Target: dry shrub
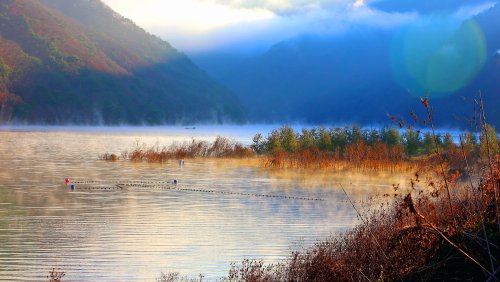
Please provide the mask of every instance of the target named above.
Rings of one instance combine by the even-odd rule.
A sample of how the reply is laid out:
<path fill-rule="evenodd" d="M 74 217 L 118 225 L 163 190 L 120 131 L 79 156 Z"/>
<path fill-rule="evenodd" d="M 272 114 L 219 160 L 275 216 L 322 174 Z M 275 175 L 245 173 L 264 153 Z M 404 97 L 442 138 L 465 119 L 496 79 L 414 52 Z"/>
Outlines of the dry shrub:
<path fill-rule="evenodd" d="M 140 146 L 137 145 L 132 151 L 123 153 L 122 157 L 131 161 L 139 162 L 142 161 L 162 163 L 172 159 L 201 158 L 213 157 L 214 158 L 246 158 L 255 156 L 255 152 L 251 149 L 242 145 L 241 143 L 235 141 L 224 137 L 218 136 L 213 143 L 205 141 L 192 140 L 191 142 L 173 143 L 167 147 L 161 147 L 157 144 L 148 148 L 144 145 Z"/>
<path fill-rule="evenodd" d="M 112 154 L 106 153 L 104 154 L 99 156 L 99 159 L 109 161 L 118 161 L 119 159 L 119 158 L 116 154 Z"/>
<path fill-rule="evenodd" d="M 269 168 L 296 168 L 319 169 L 349 170 L 372 171 L 402 171 L 406 172 L 415 170 L 423 164 L 413 161 L 409 161 L 404 158 L 404 150 L 401 145 L 395 145 L 390 147 L 386 144 L 382 143 L 376 143 L 373 145 L 368 145 L 362 141 L 346 145 L 343 152 L 338 148 L 334 151 L 320 151 L 316 146 L 300 149 L 295 152 L 288 152 L 281 148 L 277 148 L 270 154 L 265 157 L 264 165 Z"/>
<path fill-rule="evenodd" d="M 253 260 L 245 259 L 239 267 L 233 263 L 230 270 L 227 278 L 223 279 L 223 281 L 240 281 L 259 282 L 276 281 L 276 277 L 281 274 L 280 271 L 279 265 L 265 265 L 262 260 Z"/>
<path fill-rule="evenodd" d="M 166 273 L 166 274 L 162 272 L 160 276 L 161 277 L 156 278 L 156 282 L 202 282 L 204 277 L 204 276 L 200 274 L 199 277 L 200 278 L 194 279 L 196 278 L 180 277 L 180 276 L 178 272 L 174 272 Z"/>
<path fill-rule="evenodd" d="M 50 282 L 61 282 L 63 277 L 66 275 L 65 272 L 60 271 L 62 272 L 55 271 L 55 268 L 54 268 L 49 272 L 49 276 L 48 274 L 47 278 L 49 281 Z"/>
<path fill-rule="evenodd" d="M 452 201 L 452 211 L 445 191 L 444 182 L 430 179 L 421 179 L 417 173 L 410 181 L 411 189 L 403 192 L 395 185 L 395 196 L 390 196 L 390 203 L 362 218 L 362 223 L 352 230 L 329 239 L 303 251 L 295 252 L 283 263 L 266 266 L 260 261 L 245 261 L 240 265 L 233 265 L 228 276 L 228 281 L 387 281 L 402 280 L 406 281 L 485 280 L 497 269 L 500 252 L 500 235 L 495 207 L 495 187 L 500 187 L 500 156 L 492 166 L 493 173 L 485 173 L 478 187 L 457 187 L 459 174 L 446 175 L 449 184 L 455 192 Z M 490 265 L 490 256 L 494 265 Z"/>

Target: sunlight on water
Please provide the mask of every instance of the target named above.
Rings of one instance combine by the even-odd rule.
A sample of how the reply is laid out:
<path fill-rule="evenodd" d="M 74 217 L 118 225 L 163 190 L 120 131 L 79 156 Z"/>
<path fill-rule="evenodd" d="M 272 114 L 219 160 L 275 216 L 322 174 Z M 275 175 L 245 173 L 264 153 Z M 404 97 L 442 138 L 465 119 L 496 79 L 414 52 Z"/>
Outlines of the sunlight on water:
<path fill-rule="evenodd" d="M 290 251 L 309 246 L 333 233 L 345 230 L 357 222 L 356 215 L 337 183 L 342 183 L 356 201 L 389 191 L 393 183 L 404 181 L 407 177 L 386 175 L 391 178 L 382 180 L 379 176 L 334 174 L 306 171 L 291 172 L 263 170 L 257 160 L 185 160 L 185 165 L 180 169 L 176 160 L 162 164 L 132 163 L 127 161 L 107 162 L 98 159 L 98 155 L 107 152 L 117 154 L 132 147 L 138 139 L 147 144 L 158 143 L 165 146 L 174 141 L 197 139 L 213 139 L 218 135 L 229 136 L 247 144 L 258 130 L 253 127 L 202 127 L 192 131 L 181 128 L 35 128 L 5 128 L 0 131 L 0 233 L 0 281 L 43 281 L 53 267 L 67 273 L 66 279 L 72 281 L 153 281 L 162 272 L 177 271 L 184 275 L 195 276 L 202 272 L 209 280 L 227 274 L 231 262 L 238 262 L 245 258 L 263 258 L 267 263 L 286 258 Z M 108 190 L 85 190 L 78 186 L 72 192 L 64 183 L 64 177 L 71 177 L 74 181 L 88 179 L 109 182 L 143 181 L 170 182 L 175 178 L 185 190 L 136 188 Z M 298 199 L 302 197 L 321 199 L 322 201 Z"/>

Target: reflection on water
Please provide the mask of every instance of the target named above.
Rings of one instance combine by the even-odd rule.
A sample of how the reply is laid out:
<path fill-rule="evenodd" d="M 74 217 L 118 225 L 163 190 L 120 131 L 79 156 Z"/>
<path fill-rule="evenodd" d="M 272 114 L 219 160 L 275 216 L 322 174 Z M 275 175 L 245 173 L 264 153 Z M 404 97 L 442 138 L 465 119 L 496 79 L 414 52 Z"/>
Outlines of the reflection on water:
<path fill-rule="evenodd" d="M 176 271 L 193 277 L 202 272 L 208 279 L 225 275 L 231 262 L 249 258 L 263 258 L 267 263 L 283 259 L 293 250 L 309 246 L 333 233 L 352 227 L 357 221 L 355 213 L 337 184 L 342 183 L 356 201 L 388 191 L 393 183 L 402 183 L 405 177 L 387 179 L 359 174 L 354 177 L 309 171 L 287 172 L 262 170 L 257 160 L 244 161 L 226 160 L 187 160 L 181 169 L 177 161 L 161 164 L 99 161 L 97 156 L 105 152 L 120 154 L 122 150 L 131 148 L 138 138 L 148 144 L 196 139 L 210 139 L 219 134 L 228 136 L 247 143 L 258 129 L 243 128 L 209 128 L 185 131 L 179 128 L 129 129 L 97 129 L 39 128 L 7 130 L 0 131 L 0 281 L 43 281 L 52 267 L 67 272 L 66 279 L 74 281 L 153 281 L 161 272 Z M 170 181 L 177 179 L 180 187 L 228 192 L 236 194 L 209 193 L 181 190 L 144 189 L 104 190 L 70 190 L 64 184 L 64 177 L 79 177 L 110 182 L 117 181 Z M 246 196 L 241 194 L 289 196 L 293 198 L 279 198 Z M 296 199 L 302 197 L 320 198 L 325 201 L 308 201 Z"/>

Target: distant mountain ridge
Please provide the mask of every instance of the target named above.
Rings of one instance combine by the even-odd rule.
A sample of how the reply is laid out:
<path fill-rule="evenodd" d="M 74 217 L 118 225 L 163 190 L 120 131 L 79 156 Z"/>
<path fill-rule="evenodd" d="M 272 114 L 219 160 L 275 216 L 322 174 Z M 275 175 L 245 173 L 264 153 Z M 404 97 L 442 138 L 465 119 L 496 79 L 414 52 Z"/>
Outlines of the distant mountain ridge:
<path fill-rule="evenodd" d="M 0 5 L 0 118 L 2 122 L 57 124 L 71 123 L 80 124 L 148 124 L 214 122 L 242 122 L 245 118 L 245 112 L 237 97 L 199 68 L 185 55 L 175 49 L 168 43 L 146 32 L 131 21 L 119 15 L 98 0 L 2 0 Z"/>
<path fill-rule="evenodd" d="M 345 35 L 335 36 L 323 36 L 305 35 L 278 43 L 263 54 L 244 59 L 239 58 L 229 67 L 222 68 L 216 63 L 223 58 L 224 54 L 202 54 L 195 60 L 216 78 L 238 94 L 249 112 L 250 119 L 262 122 L 299 122 L 315 124 L 348 123 L 355 122 L 363 124 L 382 124 L 391 123 L 386 114 L 396 115 L 411 120 L 408 113 L 412 111 L 417 112 L 422 118 L 426 116 L 418 98 L 425 95 L 425 91 L 410 94 L 409 90 L 396 81 L 391 60 L 391 54 L 394 43 L 395 30 L 356 28 Z M 500 4 L 497 5 L 473 18 L 484 33 L 487 49 L 485 65 L 473 80 L 465 87 L 453 93 L 430 99 L 435 109 L 437 122 L 442 126 L 468 127 L 467 119 L 473 115 L 474 100 L 480 89 L 484 98 L 489 121 L 500 129 L 500 56 L 497 51 L 500 47 Z M 398 10 L 411 6 L 408 1 L 386 1 L 397 4 Z M 425 10 L 435 2 L 423 1 L 420 9 Z M 424 47 L 427 42 L 420 42 Z"/>

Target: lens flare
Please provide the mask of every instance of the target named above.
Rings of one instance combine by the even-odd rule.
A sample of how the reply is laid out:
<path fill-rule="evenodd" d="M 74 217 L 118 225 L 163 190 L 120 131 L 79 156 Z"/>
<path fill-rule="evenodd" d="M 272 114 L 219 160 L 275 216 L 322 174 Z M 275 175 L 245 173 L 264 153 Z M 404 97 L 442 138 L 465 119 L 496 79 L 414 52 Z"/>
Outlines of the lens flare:
<path fill-rule="evenodd" d="M 460 22 L 442 18 L 429 20 L 424 23 L 415 24 L 407 28 L 395 37 L 391 51 L 391 64 L 394 77 L 399 84 L 415 94 L 429 93 L 431 97 L 450 95 L 468 85 L 476 76 L 485 64 L 487 51 L 485 40 L 481 29 L 477 23 L 472 20 Z"/>

